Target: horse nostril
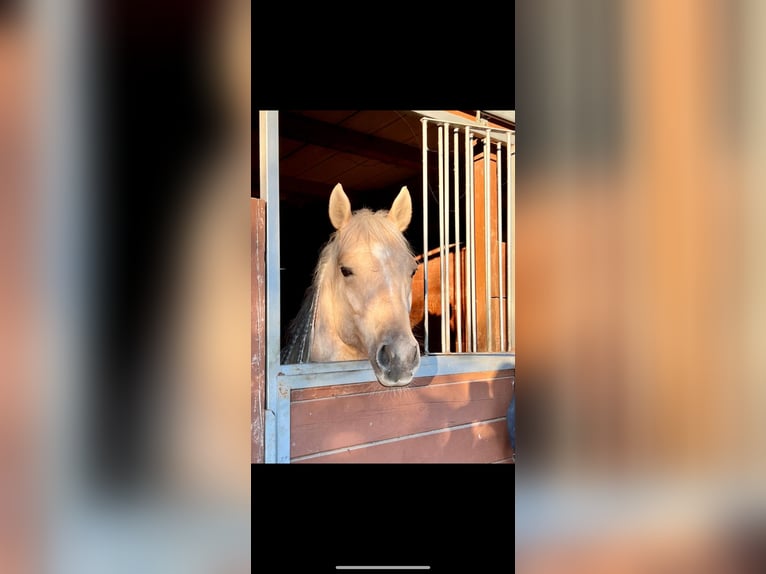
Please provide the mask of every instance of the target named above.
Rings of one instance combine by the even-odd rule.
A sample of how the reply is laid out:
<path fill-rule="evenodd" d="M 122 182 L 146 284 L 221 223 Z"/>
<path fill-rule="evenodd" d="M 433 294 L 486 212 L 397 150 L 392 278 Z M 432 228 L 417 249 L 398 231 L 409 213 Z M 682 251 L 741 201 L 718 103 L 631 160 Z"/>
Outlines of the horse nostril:
<path fill-rule="evenodd" d="M 391 361 L 391 357 L 390 350 L 388 345 L 381 345 L 377 353 L 377 359 L 378 363 L 382 368 L 386 369 L 390 367 Z"/>

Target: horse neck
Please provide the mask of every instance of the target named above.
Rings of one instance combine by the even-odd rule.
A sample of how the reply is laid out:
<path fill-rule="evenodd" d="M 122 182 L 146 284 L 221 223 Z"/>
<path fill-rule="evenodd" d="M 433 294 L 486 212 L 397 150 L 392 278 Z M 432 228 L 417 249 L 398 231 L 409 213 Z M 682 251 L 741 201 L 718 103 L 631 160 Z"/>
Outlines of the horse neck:
<path fill-rule="evenodd" d="M 312 339 L 311 354 L 311 361 L 336 361 L 366 359 L 366 355 L 346 343 L 342 340 L 337 322 L 340 318 L 336 312 L 336 306 L 334 302 L 334 294 L 329 282 L 329 278 L 325 272 L 329 263 L 322 258 L 316 274 L 316 315 Z"/>

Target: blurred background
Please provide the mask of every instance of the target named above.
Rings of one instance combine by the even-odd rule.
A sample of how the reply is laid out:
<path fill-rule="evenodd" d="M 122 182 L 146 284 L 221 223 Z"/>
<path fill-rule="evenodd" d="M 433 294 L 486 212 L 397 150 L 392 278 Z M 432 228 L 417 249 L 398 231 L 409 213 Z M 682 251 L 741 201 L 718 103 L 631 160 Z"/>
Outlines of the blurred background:
<path fill-rule="evenodd" d="M 516 497 L 517 569 L 521 572 L 766 572 L 766 517 L 764 499 L 766 460 L 766 352 L 764 226 L 765 75 L 762 62 L 764 9 L 760 2 L 554 1 L 516 3 L 517 157 L 517 404 L 518 451 Z"/>
<path fill-rule="evenodd" d="M 250 0 L 162 2 L 91 2 L 74 0 L 3 3 L 0 12 L 0 397 L 0 572 L 246 572 L 250 571 L 249 356 L 249 199 L 251 175 Z"/>
<path fill-rule="evenodd" d="M 761 1 L 542 0 L 516 4 L 517 232 L 517 395 L 516 566 L 519 572 L 766 572 L 766 348 L 766 161 L 765 7 Z M 0 18 L 0 572 L 240 572 L 250 568 L 249 368 L 249 323 L 250 61 L 251 19 L 248 1 L 4 2 Z M 340 84 L 352 97 L 360 92 L 356 83 Z"/>

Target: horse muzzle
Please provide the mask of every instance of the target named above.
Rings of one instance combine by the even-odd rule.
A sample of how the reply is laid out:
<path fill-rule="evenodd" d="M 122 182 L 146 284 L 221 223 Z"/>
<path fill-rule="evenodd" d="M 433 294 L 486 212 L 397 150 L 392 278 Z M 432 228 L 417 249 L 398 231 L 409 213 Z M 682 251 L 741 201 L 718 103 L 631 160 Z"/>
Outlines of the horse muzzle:
<path fill-rule="evenodd" d="M 378 380 L 383 386 L 395 387 L 408 385 L 412 380 L 420 364 L 420 357 L 419 346 L 414 338 L 410 335 L 397 337 L 378 346 L 371 360 L 372 366 Z"/>

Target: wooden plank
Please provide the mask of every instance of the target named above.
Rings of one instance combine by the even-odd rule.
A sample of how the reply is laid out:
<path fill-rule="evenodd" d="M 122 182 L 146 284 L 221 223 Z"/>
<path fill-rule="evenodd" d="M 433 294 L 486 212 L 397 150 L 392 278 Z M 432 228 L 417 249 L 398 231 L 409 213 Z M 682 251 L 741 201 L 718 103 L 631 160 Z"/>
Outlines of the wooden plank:
<path fill-rule="evenodd" d="M 497 293 L 497 216 L 498 212 L 497 197 L 497 179 L 496 154 L 491 153 L 489 159 L 489 221 L 485 219 L 484 162 L 483 147 L 480 143 L 478 150 L 482 150 L 474 159 L 475 197 L 475 214 L 476 276 L 477 343 L 479 352 L 500 351 L 499 318 L 497 314 L 492 315 L 492 337 L 490 338 L 486 328 L 487 314 L 486 296 L 488 288 L 492 298 L 493 290 Z M 486 254 L 489 248 L 490 285 L 486 285 Z M 486 246 L 485 225 L 489 225 L 490 239 L 490 245 Z M 491 349 L 488 347 L 491 340 Z"/>
<path fill-rule="evenodd" d="M 505 415 L 513 393 L 512 378 L 507 377 L 487 380 L 398 389 L 388 392 L 379 392 L 311 400 L 293 403 L 291 413 L 291 456 L 295 457 L 444 428 L 502 417 Z"/>
<path fill-rule="evenodd" d="M 471 121 L 476 122 L 477 120 L 476 113 L 470 113 L 466 111 L 460 110 L 445 110 L 446 112 L 457 116 L 462 119 Z"/>
<path fill-rule="evenodd" d="M 304 389 L 293 390 L 291 396 L 293 402 L 338 396 L 375 392 L 393 392 L 393 390 L 382 386 L 376 381 L 362 383 L 323 387 L 315 387 Z M 415 377 L 409 387 L 414 387 L 480 380 L 486 380 L 491 378 L 514 377 L 516 370 L 510 369 L 499 371 L 488 371 L 421 377 Z"/>
<path fill-rule="evenodd" d="M 395 440 L 301 460 L 293 461 L 297 463 L 489 463 L 513 457 L 507 433 L 505 419 L 497 421 L 486 422 L 456 429 L 447 429 L 439 432 L 413 437 L 405 437 Z"/>
<path fill-rule="evenodd" d="M 265 394 L 265 313 L 266 309 L 265 284 L 265 200 L 251 198 L 251 355 L 251 463 L 261 463 L 264 459 L 264 416 Z"/>

